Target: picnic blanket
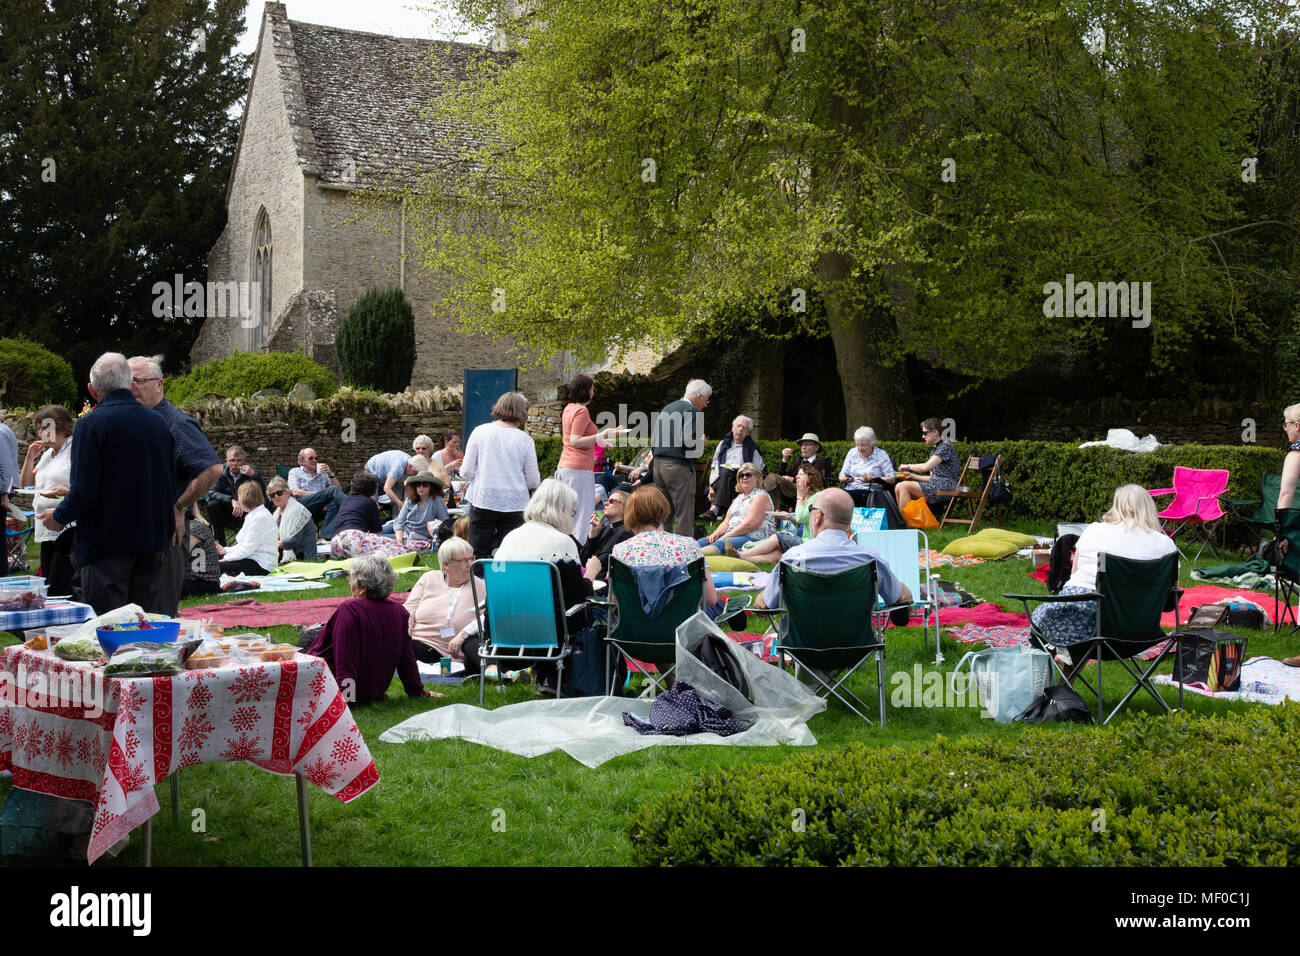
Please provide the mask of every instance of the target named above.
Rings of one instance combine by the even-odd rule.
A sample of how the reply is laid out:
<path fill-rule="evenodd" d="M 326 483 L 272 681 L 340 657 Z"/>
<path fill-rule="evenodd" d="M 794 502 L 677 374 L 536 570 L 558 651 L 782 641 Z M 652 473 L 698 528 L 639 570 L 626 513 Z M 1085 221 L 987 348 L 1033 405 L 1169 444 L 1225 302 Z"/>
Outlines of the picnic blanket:
<path fill-rule="evenodd" d="M 271 573 L 278 575 L 290 574 L 309 579 L 321 579 L 327 571 L 337 569 L 349 570 L 354 558 L 341 559 L 314 562 L 302 561 L 292 562 L 281 565 Z M 419 555 L 414 552 L 392 556 L 386 558 L 399 574 L 415 571 L 423 572 L 429 568 L 418 565 L 416 561 Z"/>
<path fill-rule="evenodd" d="M 959 643 L 970 645 L 981 643 L 994 648 L 1008 647 L 1017 644 L 1029 644 L 1029 627 L 999 625 L 985 626 L 977 624 L 969 623 L 959 627 L 947 628 L 948 636 Z M 1155 657 L 1160 653 L 1167 642 L 1164 642 L 1135 655 L 1137 659 L 1147 660 Z"/>
<path fill-rule="evenodd" d="M 1273 574 L 1263 574 L 1253 571 L 1246 571 L 1233 575 L 1222 575 L 1208 573 L 1217 570 L 1213 568 L 1195 569 L 1191 572 L 1191 577 L 1196 581 L 1214 580 L 1223 585 L 1230 585 L 1236 588 L 1269 592 L 1273 591 L 1277 580 Z"/>
<path fill-rule="evenodd" d="M 1242 666 L 1240 687 L 1239 691 L 1211 693 L 1203 684 L 1184 684 L 1185 691 L 1220 700 L 1241 701 L 1278 705 L 1287 699 L 1300 700 L 1300 668 L 1289 667 L 1277 660 L 1262 656 L 1249 659 Z M 1152 681 L 1158 684 L 1176 685 L 1171 675 L 1156 675 Z"/>
<path fill-rule="evenodd" d="M 938 608 L 938 622 L 941 626 L 970 623 L 986 626 L 1007 625 L 1027 628 L 1029 622 L 1026 615 L 1005 610 L 999 605 L 992 603 L 984 603 L 969 607 L 951 606 Z M 920 616 L 914 616 L 909 622 L 910 626 L 920 626 L 921 620 Z"/>
<path fill-rule="evenodd" d="M 265 602 L 250 598 L 234 600 L 220 604 L 200 605 L 181 609 L 178 617 L 190 619 L 207 619 L 226 628 L 265 628 L 284 625 L 303 626 L 325 623 L 347 596 L 279 602 Z M 392 594 L 389 599 L 402 603 L 410 592 Z"/>
<path fill-rule="evenodd" d="M 223 574 L 219 580 L 222 587 L 232 581 L 238 581 L 256 584 L 258 590 L 279 592 L 299 590 L 320 589 L 328 588 L 329 585 L 321 581 L 300 580 L 295 576 L 273 575 L 233 575 Z"/>
<path fill-rule="evenodd" d="M 928 552 L 929 558 L 929 564 L 932 568 L 942 565 L 957 567 L 982 564 L 985 559 L 970 555 L 946 555 L 939 551 L 933 549 Z M 925 567 L 927 563 L 926 555 L 922 554 L 918 556 L 918 562 L 921 567 Z"/>

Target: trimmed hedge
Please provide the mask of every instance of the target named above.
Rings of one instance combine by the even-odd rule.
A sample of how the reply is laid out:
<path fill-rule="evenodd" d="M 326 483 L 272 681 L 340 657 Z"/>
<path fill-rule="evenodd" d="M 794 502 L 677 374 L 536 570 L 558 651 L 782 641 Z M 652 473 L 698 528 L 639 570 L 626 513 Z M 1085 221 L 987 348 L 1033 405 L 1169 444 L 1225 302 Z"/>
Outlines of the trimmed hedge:
<path fill-rule="evenodd" d="M 402 290 L 395 286 L 390 288 L 369 290 L 355 303 L 341 324 L 335 338 L 335 348 L 341 379 L 345 384 L 359 388 L 372 388 L 380 392 L 397 393 L 409 387 L 416 355 L 415 322 L 412 309 Z"/>
<path fill-rule="evenodd" d="M 1286 866 L 1300 862 L 1300 751 L 1294 745 L 1300 729 L 1300 703 L 1212 717 L 1142 715 L 1106 728 L 1037 727 L 1015 737 L 939 739 L 925 749 L 850 747 L 794 757 L 778 765 L 707 771 L 684 791 L 672 793 L 643 809 L 627 829 L 637 865 L 755 866 L 814 865 Z"/>
<path fill-rule="evenodd" d="M 182 407 L 206 394 L 216 394 L 229 398 L 247 398 L 264 389 L 274 388 L 286 393 L 299 382 L 305 382 L 319 398 L 326 398 L 338 390 L 338 384 L 330 370 L 297 352 L 252 353 L 240 352 L 205 364 L 184 375 L 172 379 L 165 384 L 165 396 L 174 404 Z"/>
<path fill-rule="evenodd" d="M 954 443 L 960 459 L 973 455 L 1003 454 L 1004 473 L 1013 490 L 1013 501 L 1006 509 L 1006 519 L 1024 518 L 1063 521 L 1092 521 L 1109 508 L 1114 490 L 1122 484 L 1136 483 L 1147 488 L 1171 488 L 1174 466 L 1179 465 L 1195 468 L 1225 468 L 1230 471 L 1229 496 L 1242 499 L 1258 498 L 1262 472 L 1280 472 L 1285 454 L 1283 447 L 1171 445 L 1143 455 L 1101 447 L 1081 449 L 1074 443 L 1005 440 Z M 929 448 L 922 442 L 880 442 L 896 464 L 922 462 L 929 457 Z M 544 477 L 554 471 L 560 452 L 561 438 L 536 438 L 540 471 Z M 756 442 L 770 470 L 779 466 L 783 447 L 792 447 L 798 455 L 797 442 L 786 440 Z M 849 441 L 828 441 L 822 446 L 837 471 L 853 443 Z M 616 461 L 629 462 L 638 449 L 617 447 L 610 452 Z M 708 442 L 702 458 L 710 461 L 717 442 Z M 1163 508 L 1171 499 L 1162 497 L 1156 503 Z"/>
<path fill-rule="evenodd" d="M 47 404 L 61 404 L 76 414 L 77 387 L 72 368 L 62 357 L 40 345 L 23 337 L 0 338 L 0 382 L 3 386 L 3 404 L 10 408 L 38 408 Z"/>

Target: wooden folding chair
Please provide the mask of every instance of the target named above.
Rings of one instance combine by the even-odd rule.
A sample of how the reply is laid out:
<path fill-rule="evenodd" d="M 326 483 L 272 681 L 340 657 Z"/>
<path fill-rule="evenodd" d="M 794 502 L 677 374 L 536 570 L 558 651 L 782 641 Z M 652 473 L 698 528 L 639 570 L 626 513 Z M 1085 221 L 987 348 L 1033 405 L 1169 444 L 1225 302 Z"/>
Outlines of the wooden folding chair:
<path fill-rule="evenodd" d="M 964 525 L 973 532 L 985 506 L 995 478 L 999 476 L 1003 457 L 999 454 L 991 468 L 980 471 L 980 456 L 972 456 L 967 459 L 958 480 L 957 489 L 950 491 L 939 491 L 935 493 L 938 497 L 949 499 L 940 523 L 940 529 L 950 523 Z M 954 516 L 954 509 L 958 501 L 966 501 L 970 509 L 970 517 L 966 518 Z M 982 487 L 976 491 L 971 484 L 974 475 L 981 475 Z"/>

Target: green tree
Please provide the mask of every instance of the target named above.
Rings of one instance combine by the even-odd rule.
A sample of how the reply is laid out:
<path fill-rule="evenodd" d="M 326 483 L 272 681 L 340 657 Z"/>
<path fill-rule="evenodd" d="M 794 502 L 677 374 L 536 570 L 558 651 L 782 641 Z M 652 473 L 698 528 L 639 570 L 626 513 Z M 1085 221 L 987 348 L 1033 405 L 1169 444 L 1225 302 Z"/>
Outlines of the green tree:
<path fill-rule="evenodd" d="M 801 319 L 773 290 L 817 289 L 836 351 L 848 423 L 872 422 L 885 436 L 914 428 L 915 413 L 901 363 L 910 356 L 982 378 L 1001 378 L 1046 356 L 1126 335 L 1146 374 L 1155 375 L 1207 340 L 1256 341 L 1262 332 L 1254 312 L 1220 281 L 1246 220 L 1234 192 L 1261 79 L 1261 60 L 1243 30 L 1276 36 L 1291 10 L 1230 0 L 1154 5 L 1133 0 L 1013 0 L 1007 3 L 873 4 L 792 0 L 534 0 L 523 13 L 500 19 L 489 0 L 458 0 L 459 12 L 472 23 L 498 22 L 517 42 L 507 63 L 486 56 L 473 80 L 434 107 L 438 119 L 495 131 L 486 143 L 432 173 L 418 198 L 408 197 L 424 263 L 458 279 L 448 298 L 471 329 L 507 336 L 540 353 L 569 348 L 590 359 L 641 341 L 697 336 L 721 316 L 756 300 Z M 1134 330 L 1129 318 L 1044 315 L 1045 284 L 1071 275 L 1090 282 L 1152 282 L 1151 326 Z"/>
<path fill-rule="evenodd" d="M 335 341 L 340 377 L 344 384 L 394 393 L 402 391 L 410 384 L 415 358 L 415 327 L 412 309 L 402 290 L 395 286 L 389 289 L 370 289 L 354 304 L 340 326 Z"/>
<path fill-rule="evenodd" d="M 247 89 L 249 57 L 231 54 L 243 27 L 243 0 L 0 0 L 0 235 L 0 332 L 22 331 L 69 358 L 82 382 L 95 355 L 109 347 L 127 354 L 163 352 L 173 365 L 187 358 L 200 318 L 154 316 L 152 286 L 179 273 L 188 281 L 204 278 L 206 254 L 224 224 L 224 197 L 239 123 L 232 109 Z"/>

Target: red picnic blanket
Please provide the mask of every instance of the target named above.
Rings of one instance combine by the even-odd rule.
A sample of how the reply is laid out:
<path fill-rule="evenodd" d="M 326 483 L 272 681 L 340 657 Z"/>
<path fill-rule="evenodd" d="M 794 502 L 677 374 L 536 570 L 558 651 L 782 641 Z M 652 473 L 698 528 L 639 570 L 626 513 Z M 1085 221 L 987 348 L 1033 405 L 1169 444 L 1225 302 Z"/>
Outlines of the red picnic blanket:
<path fill-rule="evenodd" d="M 228 629 L 241 627 L 260 628 L 284 625 L 295 626 L 307 626 L 326 622 L 337 607 L 348 598 L 333 597 L 279 602 L 265 602 L 250 598 L 235 600 L 219 604 L 203 605 L 181 609 L 178 616 L 189 619 L 207 619 Z M 403 603 L 410 592 L 392 594 L 389 599 Z"/>

